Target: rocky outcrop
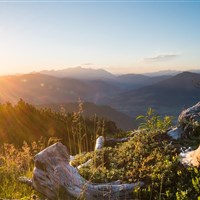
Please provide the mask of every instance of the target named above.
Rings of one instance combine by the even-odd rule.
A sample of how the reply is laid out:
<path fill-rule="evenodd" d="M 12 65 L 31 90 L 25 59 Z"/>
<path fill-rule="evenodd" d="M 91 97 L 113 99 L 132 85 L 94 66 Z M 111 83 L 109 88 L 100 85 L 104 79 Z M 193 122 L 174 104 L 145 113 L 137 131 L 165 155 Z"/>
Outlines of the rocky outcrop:
<path fill-rule="evenodd" d="M 178 122 L 177 127 L 174 128 L 168 131 L 168 135 L 172 137 L 174 139 L 185 138 L 189 138 L 192 136 L 200 136 L 200 102 L 197 103 L 197 104 L 182 111 L 178 118 Z"/>
<path fill-rule="evenodd" d="M 183 110 L 179 116 L 178 121 L 178 127 L 180 127 L 182 131 L 181 136 L 183 138 L 189 138 L 190 136 L 199 135 L 200 135 L 200 102 L 197 103 L 197 104 L 185 110 Z"/>
<path fill-rule="evenodd" d="M 200 136 L 200 102 L 197 103 L 197 104 L 182 111 L 178 118 L 178 122 L 177 127 L 174 128 L 169 131 L 168 130 L 168 135 L 172 137 L 174 139 L 178 139 L 182 138 L 182 139 L 186 138 L 190 138 L 193 136 Z M 182 149 L 184 148 L 181 148 L 180 159 L 181 163 L 186 166 L 200 167 L 200 145 L 196 150 L 192 150 L 191 147 L 190 147 L 185 150 Z"/>

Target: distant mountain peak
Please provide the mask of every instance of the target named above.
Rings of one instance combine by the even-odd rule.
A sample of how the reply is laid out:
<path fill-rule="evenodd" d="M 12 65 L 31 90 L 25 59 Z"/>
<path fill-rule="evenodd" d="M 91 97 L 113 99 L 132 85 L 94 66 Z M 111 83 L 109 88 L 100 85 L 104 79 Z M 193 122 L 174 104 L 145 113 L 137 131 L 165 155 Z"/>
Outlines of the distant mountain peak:
<path fill-rule="evenodd" d="M 182 72 L 179 74 L 178 75 L 180 76 L 185 75 L 189 75 L 198 74 L 193 72 L 188 71 L 184 71 Z"/>
<path fill-rule="evenodd" d="M 199 75 L 200 71 L 200 70 L 194 69 L 186 70 L 188 71 L 181 70 L 177 71 L 179 70 L 173 70 L 169 69 L 167 70 L 163 70 L 154 72 L 146 73 L 143 75 L 153 76 L 151 77 L 155 76 L 159 76 L 166 75 L 174 76 L 180 74 L 185 73 L 189 74 L 187 73 L 198 73 Z"/>
<path fill-rule="evenodd" d="M 191 90 L 195 89 L 194 83 L 200 81 L 200 74 L 191 72 L 189 71 L 184 71 L 170 78 L 160 82 L 156 84 L 158 88 L 159 87 L 162 86 L 169 87 L 173 89 L 181 89 L 181 90 L 186 88 Z"/>
<path fill-rule="evenodd" d="M 185 72 L 182 72 L 172 77 L 171 79 L 176 80 L 177 79 L 181 80 L 182 79 L 192 78 L 197 77 L 199 79 L 200 78 L 200 74 L 198 73 L 196 73 L 188 71 L 183 71 Z"/>
<path fill-rule="evenodd" d="M 87 68 L 80 66 L 76 66 L 78 67 L 69 68 L 58 70 L 44 70 L 40 72 L 40 73 L 53 76 L 59 77 L 76 78 L 74 79 L 87 80 L 104 79 L 111 79 L 115 78 L 115 76 L 109 72 L 103 69 L 99 69 Z"/>

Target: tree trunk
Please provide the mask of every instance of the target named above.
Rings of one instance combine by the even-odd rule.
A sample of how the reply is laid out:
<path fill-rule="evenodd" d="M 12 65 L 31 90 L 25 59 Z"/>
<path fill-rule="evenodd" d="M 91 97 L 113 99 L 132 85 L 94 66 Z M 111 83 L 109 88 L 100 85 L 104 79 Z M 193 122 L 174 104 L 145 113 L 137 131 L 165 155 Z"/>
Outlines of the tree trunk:
<path fill-rule="evenodd" d="M 105 146 L 109 146 L 113 147 L 114 146 L 118 143 L 123 143 L 128 141 L 132 138 L 131 137 L 128 137 L 124 138 L 106 138 L 105 142 Z"/>
<path fill-rule="evenodd" d="M 132 197 L 133 189 L 138 186 L 142 186 L 145 184 L 141 182 L 130 184 L 121 184 L 117 182 L 105 184 L 95 184 L 88 181 L 81 177 L 76 168 L 73 167 L 69 164 L 70 156 L 66 147 L 59 142 L 38 153 L 35 157 L 35 165 L 32 182 L 32 186 L 39 192 L 45 196 L 50 200 L 54 200 L 58 199 L 61 200 L 65 200 L 74 198 L 77 199 L 82 198 L 88 200 L 124 200 L 133 199 Z"/>

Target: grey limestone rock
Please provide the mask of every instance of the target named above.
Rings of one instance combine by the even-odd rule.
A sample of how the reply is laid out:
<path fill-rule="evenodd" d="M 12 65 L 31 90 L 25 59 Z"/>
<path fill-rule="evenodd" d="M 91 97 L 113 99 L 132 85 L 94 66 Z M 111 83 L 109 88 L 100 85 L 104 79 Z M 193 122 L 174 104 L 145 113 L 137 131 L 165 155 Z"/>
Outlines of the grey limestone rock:
<path fill-rule="evenodd" d="M 182 111 L 178 118 L 178 126 L 181 128 L 182 132 L 181 137 L 186 138 L 187 138 L 194 135 L 200 135 L 200 102 L 197 103 L 197 104 L 193 106 Z"/>

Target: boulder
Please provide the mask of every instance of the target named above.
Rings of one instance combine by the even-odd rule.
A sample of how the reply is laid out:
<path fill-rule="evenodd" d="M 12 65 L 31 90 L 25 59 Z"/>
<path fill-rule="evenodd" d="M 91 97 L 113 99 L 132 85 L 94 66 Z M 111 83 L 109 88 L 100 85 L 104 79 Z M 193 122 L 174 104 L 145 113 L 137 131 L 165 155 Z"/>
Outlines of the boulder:
<path fill-rule="evenodd" d="M 197 104 L 189 108 L 182 111 L 178 118 L 178 127 L 180 127 L 182 131 L 181 136 L 183 138 L 190 138 L 188 137 L 197 135 L 196 136 L 200 135 L 200 102 L 197 103 Z"/>

